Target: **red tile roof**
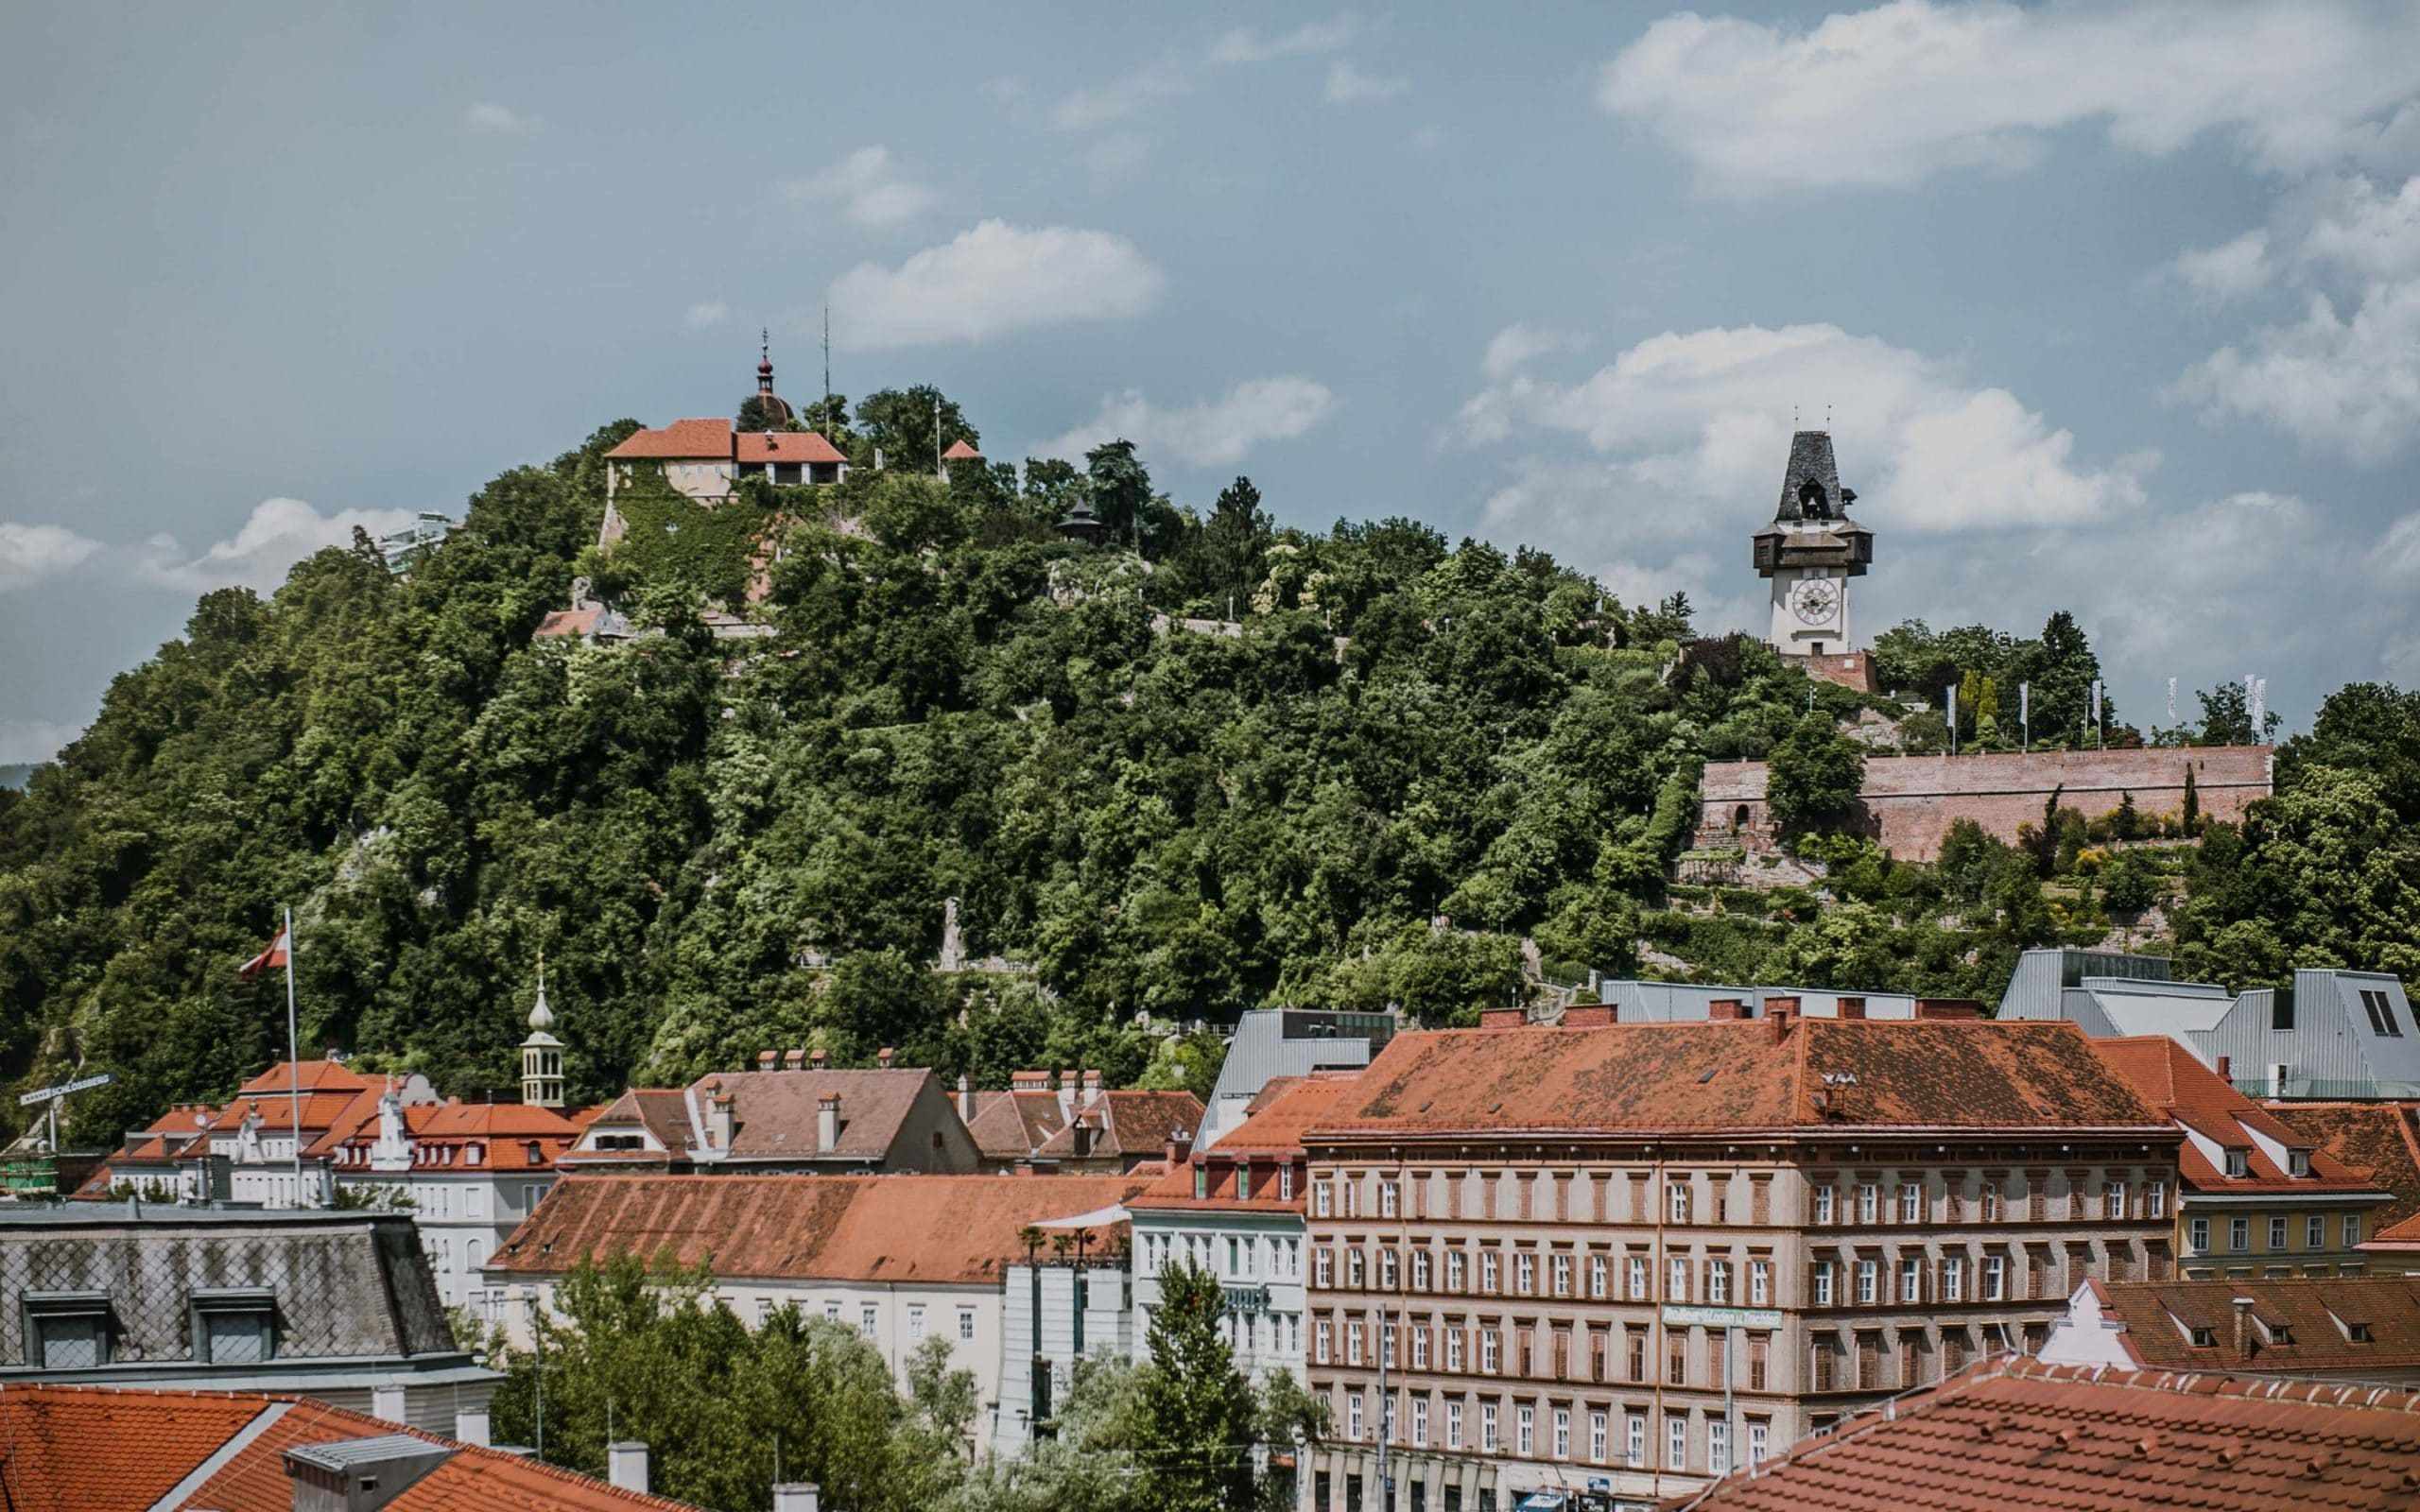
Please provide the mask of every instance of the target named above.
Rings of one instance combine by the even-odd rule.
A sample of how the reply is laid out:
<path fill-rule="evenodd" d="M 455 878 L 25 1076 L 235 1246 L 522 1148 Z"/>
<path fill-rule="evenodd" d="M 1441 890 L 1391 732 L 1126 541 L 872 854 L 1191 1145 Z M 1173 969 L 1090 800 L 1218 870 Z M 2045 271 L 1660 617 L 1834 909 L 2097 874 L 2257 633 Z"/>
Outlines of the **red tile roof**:
<path fill-rule="evenodd" d="M 2251 1279 L 2125 1282 L 2091 1281 L 2104 1318 L 2126 1324 L 2116 1339 L 2136 1365 L 2149 1367 L 2277 1374 L 2363 1372 L 2399 1373 L 2420 1368 L 2420 1277 L 2378 1276 L 2328 1279 Z M 2238 1348 L 2235 1301 L 2250 1298 L 2254 1326 Z M 2350 1334 L 2352 1324 L 2365 1325 L 2368 1338 L 2358 1343 Z M 2196 1330 L 2214 1342 L 2196 1346 Z"/>
<path fill-rule="evenodd" d="M 715 1089 L 733 1098 L 734 1128 L 730 1160 L 796 1160 L 827 1157 L 846 1160 L 880 1160 L 896 1145 L 920 1097 L 931 1095 L 938 1114 L 945 1098 L 938 1079 L 928 1069 L 817 1070 L 719 1073 L 702 1077 L 688 1090 L 701 1116 Z M 828 1094 L 840 1098 L 838 1140 L 829 1152 L 818 1149 L 821 1102 Z"/>
<path fill-rule="evenodd" d="M 320 1091 L 356 1091 L 380 1086 L 380 1078 L 359 1073 L 337 1061 L 320 1059 L 294 1063 L 301 1091 L 306 1093 Z M 285 1094 L 293 1089 L 286 1062 L 276 1063 L 239 1087 L 239 1093 Z"/>
<path fill-rule="evenodd" d="M 1251 1115 L 1208 1151 L 1198 1151 L 1128 1205 L 1132 1209 L 1159 1211 L 1217 1210 L 1301 1212 L 1305 1210 L 1307 1181 L 1296 1180 L 1290 1197 L 1280 1197 L 1279 1164 L 1303 1158 L 1303 1132 L 1324 1119 L 1353 1092 L 1357 1073 L 1282 1079 L 1288 1084 L 1271 1098 L 1267 1089 L 1253 1100 Z M 1248 1194 L 1236 1195 L 1236 1172 L 1249 1161 L 1252 1166 Z M 1207 1170 L 1209 1196 L 1196 1197 L 1196 1169 Z"/>
<path fill-rule="evenodd" d="M 1065 1115 L 1056 1091 L 1045 1089 L 975 1091 L 976 1112 L 966 1125 L 985 1160 L 1020 1160 L 1028 1158 L 1065 1125 Z"/>
<path fill-rule="evenodd" d="M 1844 1422 L 1830 1435 L 1805 1440 L 1785 1455 L 1666 1504 L 1711 1512 L 2136 1512 L 2145 1508 L 2199 1508 L 2216 1512 L 2272 1512 L 2288 1507 L 2402 1508 L 2420 1503 L 2420 1399 L 2405 1391 L 2328 1383 L 2050 1366 L 2022 1357 L 1999 1356 Z"/>
<path fill-rule="evenodd" d="M 1030 1225 L 1117 1205 L 1141 1193 L 1160 1172 L 1116 1176 L 652 1176 L 573 1175 L 560 1180 L 495 1257 L 492 1269 L 518 1274 L 557 1274 L 579 1263 L 631 1251 L 651 1260 L 666 1252 L 683 1265 L 705 1263 L 718 1276 L 776 1280 L 870 1280 L 934 1284 L 992 1282 L 1027 1253 L 1020 1233 Z"/>
<path fill-rule="evenodd" d="M 1197 1134 L 1206 1114 L 1202 1104 L 1191 1091 L 1120 1090 L 1105 1091 L 1080 1108 L 1069 1125 L 1052 1134 L 1036 1152 L 1037 1160 L 1070 1160 L 1078 1159 L 1073 1124 L 1085 1122 L 1095 1131 L 1088 1160 L 1132 1159 L 1163 1153 L 1171 1133 Z"/>
<path fill-rule="evenodd" d="M 2080 1027 L 2062 1021 L 1758 1020 L 1564 1027 L 1535 1026 L 1399 1033 L 1356 1080 L 1356 1092 L 1313 1131 L 1323 1141 L 1336 1137 L 1471 1133 L 1901 1128 L 1972 1131 L 2121 1128 L 2172 1133 L 2172 1127 L 2100 1057 Z"/>
<path fill-rule="evenodd" d="M 558 1110 L 524 1104 L 471 1104 L 451 1099 L 441 1104 L 409 1104 L 401 1108 L 406 1133 L 420 1149 L 439 1152 L 478 1146 L 481 1159 L 475 1167 L 459 1159 L 448 1163 L 441 1155 L 428 1160 L 429 1164 L 450 1164 L 457 1169 L 534 1170 L 551 1169 L 554 1161 L 579 1135 L 579 1126 Z M 375 1145 L 380 1130 L 375 1113 L 363 1124 L 318 1142 L 305 1153 L 322 1156 L 337 1150 L 366 1151 Z M 537 1158 L 531 1159 L 530 1145 L 537 1146 Z"/>
<path fill-rule="evenodd" d="M 2420 1212 L 2420 1106 L 2410 1102 L 2309 1103 L 2270 1100 L 2263 1105 L 2290 1125 L 2306 1133 L 2322 1148 L 2394 1195 L 2373 1215 L 2380 1227 L 2395 1225 Z"/>
<path fill-rule="evenodd" d="M 983 455 L 965 440 L 961 438 L 953 442 L 942 455 L 942 461 L 979 460 Z"/>
<path fill-rule="evenodd" d="M 745 463 L 845 463 L 847 457 L 817 432 L 737 432 L 733 438 L 733 454 L 737 461 Z"/>
<path fill-rule="evenodd" d="M 607 454 L 609 458 L 669 460 L 731 460 L 733 454 L 733 429 L 730 421 L 721 418 L 680 419 L 660 429 L 644 429 L 632 434 Z"/>
<path fill-rule="evenodd" d="M 2180 1150 L 2180 1171 L 2187 1189 L 2206 1193 L 2359 1193 L 2380 1190 L 2360 1175 L 2314 1146 L 2313 1140 L 2249 1099 L 2169 1036 L 2103 1038 L 2091 1041 L 2097 1052 L 2150 1102 L 2183 1125 L 2228 1150 L 2246 1154 L 2248 1176 L 2228 1177 L 2189 1139 Z M 2283 1145 L 2310 1151 L 2310 1175 L 2298 1178 L 2277 1165 L 2247 1129 Z"/>

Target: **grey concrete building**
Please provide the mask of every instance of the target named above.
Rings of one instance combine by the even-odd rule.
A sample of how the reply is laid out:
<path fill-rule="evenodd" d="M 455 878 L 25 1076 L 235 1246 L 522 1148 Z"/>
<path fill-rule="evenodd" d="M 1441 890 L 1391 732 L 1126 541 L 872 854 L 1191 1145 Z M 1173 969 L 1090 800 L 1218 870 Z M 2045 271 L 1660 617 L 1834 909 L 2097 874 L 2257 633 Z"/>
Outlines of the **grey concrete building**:
<path fill-rule="evenodd" d="M 1364 1067 L 1393 1035 L 1402 1022 L 1396 1014 L 1317 1009 L 1276 1008 L 1247 1011 L 1238 1018 L 1193 1147 L 1206 1151 L 1244 1120 L 1251 1103 L 1272 1079 Z"/>
<path fill-rule="evenodd" d="M 0 1383 L 26 1381 L 300 1394 L 429 1431 L 452 1433 L 461 1413 L 483 1416 L 498 1374 L 477 1364 L 453 1338 L 412 1220 L 402 1214 L 81 1202 L 54 1207 L 0 1208 Z"/>

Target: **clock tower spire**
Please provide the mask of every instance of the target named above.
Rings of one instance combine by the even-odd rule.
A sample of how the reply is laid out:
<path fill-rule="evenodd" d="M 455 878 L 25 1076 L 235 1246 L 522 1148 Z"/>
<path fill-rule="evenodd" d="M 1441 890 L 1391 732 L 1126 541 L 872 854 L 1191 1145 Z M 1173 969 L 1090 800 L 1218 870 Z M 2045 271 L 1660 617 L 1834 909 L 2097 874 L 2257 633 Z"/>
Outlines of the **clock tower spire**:
<path fill-rule="evenodd" d="M 1771 644 L 1784 655 L 1802 658 L 1844 657 L 1854 650 L 1850 604 L 1851 579 L 1866 575 L 1872 560 L 1872 533 L 1849 518 L 1847 507 L 1858 496 L 1841 486 L 1831 437 L 1825 430 L 1798 430 L 1794 435 L 1773 522 L 1753 536 L 1754 568 L 1771 584 Z"/>

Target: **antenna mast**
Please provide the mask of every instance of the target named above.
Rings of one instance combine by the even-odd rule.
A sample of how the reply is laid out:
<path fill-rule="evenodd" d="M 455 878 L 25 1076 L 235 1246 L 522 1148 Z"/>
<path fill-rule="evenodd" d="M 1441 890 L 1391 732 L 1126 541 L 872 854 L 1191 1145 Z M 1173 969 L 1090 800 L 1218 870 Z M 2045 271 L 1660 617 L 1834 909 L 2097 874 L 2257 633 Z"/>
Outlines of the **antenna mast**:
<path fill-rule="evenodd" d="M 832 391 L 831 383 L 829 302 L 827 299 L 823 306 L 822 353 L 823 357 L 823 393 L 821 407 L 828 405 Z M 828 414 L 825 418 L 827 426 L 831 423 Z"/>

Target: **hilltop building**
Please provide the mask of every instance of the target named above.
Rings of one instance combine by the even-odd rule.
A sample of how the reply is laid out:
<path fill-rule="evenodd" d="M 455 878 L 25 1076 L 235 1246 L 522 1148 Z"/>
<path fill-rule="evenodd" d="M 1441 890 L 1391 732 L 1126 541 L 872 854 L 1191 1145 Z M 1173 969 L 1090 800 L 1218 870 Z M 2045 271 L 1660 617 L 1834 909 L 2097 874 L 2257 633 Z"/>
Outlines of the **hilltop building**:
<path fill-rule="evenodd" d="M 2231 995 L 2219 986 L 2176 982 L 2169 958 L 2102 951 L 2046 947 L 2023 953 L 1997 1010 L 2001 1020 L 2068 1019 L 2096 1038 L 2155 1034 L 2169 1036 L 2241 1091 L 2275 1099 L 2369 1099 L 2420 1096 L 2420 1022 L 2399 979 L 2388 973 L 2297 969 L 2290 988 L 2255 988 Z"/>
<path fill-rule="evenodd" d="M 1761 1019 L 1624 1025 L 1603 1005 L 1568 1008 L 1561 1027 L 1528 1026 L 1517 1009 L 1485 1015 L 1481 1029 L 1398 1034 L 1303 1140 L 1309 1162 L 1309 1387 L 1328 1400 L 1335 1428 L 1310 1453 L 1311 1507 L 1326 1512 L 1373 1505 L 1383 1434 L 1400 1505 L 1469 1509 L 1597 1486 L 1618 1507 L 1641 1507 L 1703 1486 L 1887 1398 L 1952 1376 L 1992 1350 L 2037 1347 L 2083 1280 L 2170 1278 L 2180 1130 L 2113 1071 L 2073 1023 L 1982 1022 L 1975 1005 L 1904 1022 L 1802 1018 L 1769 1002 Z"/>
<path fill-rule="evenodd" d="M 1829 432 L 1804 429 L 1794 434 L 1773 521 L 1753 536 L 1753 566 L 1770 585 L 1770 641 L 1776 650 L 1803 664 L 1810 675 L 1867 692 L 1876 692 L 1867 656 L 1855 648 L 1851 614 L 1852 580 L 1867 574 L 1873 559 L 1873 535 L 1846 512 L 1857 494 L 1841 484 Z"/>

